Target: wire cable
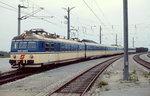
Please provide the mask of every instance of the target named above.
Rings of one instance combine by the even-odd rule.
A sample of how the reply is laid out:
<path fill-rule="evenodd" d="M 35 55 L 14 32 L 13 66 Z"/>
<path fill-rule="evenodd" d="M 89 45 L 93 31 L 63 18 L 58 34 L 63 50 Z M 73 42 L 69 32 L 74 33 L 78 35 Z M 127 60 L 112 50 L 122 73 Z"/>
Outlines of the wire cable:
<path fill-rule="evenodd" d="M 32 16 L 32 15 L 30 15 L 27 17 L 32 16 L 33 18 L 36 18 L 44 21 L 48 23 L 49 23 L 59 27 L 61 26 L 48 20 L 47 21 L 48 17 L 52 18 L 52 17 L 55 17 L 58 20 L 59 18 L 55 16 Z M 32 3 L 32 5 L 34 5 L 34 9 L 36 7 L 36 8 L 43 8 L 33 2 L 33 1 L 27 1 L 27 4 L 30 5 Z M 46 12 L 45 12 L 50 14 L 52 13 L 45 9 L 45 8 L 41 9 Z M 33 7 L 30 7 L 28 6 L 28 8 L 32 8 L 33 9 Z M 26 3 L 22 1 L 19 2 Z M 26 13 L 26 14 L 29 14 L 29 13 Z M 44 18 L 47 18 L 47 19 Z M 25 13 L 25 12 L 24 12 Z M 60 20 L 61 21 L 61 20 Z"/>
<path fill-rule="evenodd" d="M 94 0 L 95 3 L 98 9 L 99 9 L 103 16 L 106 20 L 107 21 L 108 25 L 111 25 L 104 13 L 98 4 L 96 0 Z"/>
<path fill-rule="evenodd" d="M 91 7 L 83 0 L 82 0 L 84 3 L 94 15 L 98 20 L 98 21 L 104 25 L 105 27 L 105 25 L 102 21 L 96 14 L 92 9 L 93 8 L 89 8 Z"/>
<path fill-rule="evenodd" d="M 12 8 L 17 10 L 18 9 L 14 7 L 1 1 L 0 2 L 0 3 Z"/>
<path fill-rule="evenodd" d="M 5 7 L 0 5 L 0 7 L 6 9 L 10 11 L 16 12 L 18 11 Z"/>

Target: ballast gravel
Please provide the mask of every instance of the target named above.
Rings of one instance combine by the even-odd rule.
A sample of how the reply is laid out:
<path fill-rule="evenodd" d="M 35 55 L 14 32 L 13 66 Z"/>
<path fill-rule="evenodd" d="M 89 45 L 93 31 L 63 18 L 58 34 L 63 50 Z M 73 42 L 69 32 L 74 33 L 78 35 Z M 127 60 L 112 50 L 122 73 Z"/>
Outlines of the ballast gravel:
<path fill-rule="evenodd" d="M 118 60 L 119 61 L 114 62 L 107 70 L 107 71 L 103 73 L 103 75 L 99 77 L 92 88 L 85 96 L 87 95 L 94 96 L 150 96 L 150 70 L 145 68 L 142 66 L 136 63 L 133 59 L 133 56 L 135 55 L 130 55 L 129 58 L 129 81 L 124 81 L 123 78 L 123 74 L 124 62 L 123 64 L 124 59 L 123 58 Z M 107 82 L 107 85 L 103 86 L 101 82 L 103 81 L 103 82 Z M 143 57 L 142 55 L 142 59 L 146 59 L 147 58 L 145 54 Z"/>
<path fill-rule="evenodd" d="M 68 81 L 72 78 L 76 76 L 80 73 L 81 73 L 86 70 L 97 64 L 98 64 L 110 58 L 100 58 L 102 59 L 98 59 L 82 62 L 70 65 L 57 68 L 38 74 L 27 77 L 13 82 L 5 84 L 1 86 L 0 87 L 0 96 L 45 96 L 47 94 L 52 92 L 60 86 L 64 84 L 64 83 Z"/>
<path fill-rule="evenodd" d="M 139 57 L 148 62 L 150 62 L 150 57 L 146 56 L 149 54 L 144 54 Z"/>

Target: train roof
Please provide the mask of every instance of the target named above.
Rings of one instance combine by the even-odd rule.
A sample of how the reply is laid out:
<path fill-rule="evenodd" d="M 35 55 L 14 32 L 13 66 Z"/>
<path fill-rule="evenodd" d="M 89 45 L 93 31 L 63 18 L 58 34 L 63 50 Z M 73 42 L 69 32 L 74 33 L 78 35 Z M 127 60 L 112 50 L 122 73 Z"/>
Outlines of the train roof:
<path fill-rule="evenodd" d="M 32 41 L 36 40 L 49 41 L 49 40 L 59 42 L 75 43 L 81 43 L 83 42 L 77 39 L 71 39 L 69 40 L 64 38 L 60 38 L 60 36 L 55 34 L 51 34 L 47 32 L 46 32 L 42 29 L 40 29 L 36 30 L 38 29 L 34 30 L 36 29 L 32 29 L 28 31 L 24 31 L 26 32 L 22 34 L 13 38 L 12 40 L 14 41 L 25 40 L 32 40 Z"/>
<path fill-rule="evenodd" d="M 102 46 L 108 47 L 112 47 L 123 48 L 120 46 L 108 46 L 101 44 L 96 43 L 95 41 L 84 39 L 81 41 L 77 39 L 69 39 L 69 40 L 64 38 L 60 38 L 60 36 L 55 34 L 51 34 L 47 32 L 42 29 L 32 29 L 28 31 L 24 31 L 26 32 L 13 38 L 13 41 L 17 41 L 24 40 L 31 41 L 29 40 L 34 41 L 39 40 L 46 41 L 61 42 L 73 43 L 77 43 L 84 44 L 85 43 L 87 45 Z"/>

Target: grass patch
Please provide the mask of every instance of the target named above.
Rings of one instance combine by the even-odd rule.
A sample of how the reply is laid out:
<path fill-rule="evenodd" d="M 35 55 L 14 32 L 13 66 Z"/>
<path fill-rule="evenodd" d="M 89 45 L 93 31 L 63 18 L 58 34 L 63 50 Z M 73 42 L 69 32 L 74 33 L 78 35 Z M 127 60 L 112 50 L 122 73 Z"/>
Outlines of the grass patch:
<path fill-rule="evenodd" d="M 9 58 L 10 57 L 10 53 L 5 51 L 0 51 L 0 58 Z"/>
<path fill-rule="evenodd" d="M 10 58 L 10 56 L 0 56 L 0 58 Z"/>
<path fill-rule="evenodd" d="M 110 89 L 109 88 L 105 88 L 105 91 L 109 91 Z"/>
<path fill-rule="evenodd" d="M 101 81 L 98 81 L 98 86 L 100 89 L 103 85 L 104 86 L 108 85 L 108 82 L 103 80 L 99 80 Z"/>
<path fill-rule="evenodd" d="M 150 72 L 143 72 L 142 75 L 146 78 L 148 78 L 150 76 Z"/>
<path fill-rule="evenodd" d="M 129 80 L 135 83 L 137 83 L 137 81 L 139 81 L 136 71 L 135 69 L 133 72 L 129 73 Z"/>
<path fill-rule="evenodd" d="M 109 71 L 108 73 L 108 71 L 103 74 L 105 75 L 111 75 L 112 72 Z"/>

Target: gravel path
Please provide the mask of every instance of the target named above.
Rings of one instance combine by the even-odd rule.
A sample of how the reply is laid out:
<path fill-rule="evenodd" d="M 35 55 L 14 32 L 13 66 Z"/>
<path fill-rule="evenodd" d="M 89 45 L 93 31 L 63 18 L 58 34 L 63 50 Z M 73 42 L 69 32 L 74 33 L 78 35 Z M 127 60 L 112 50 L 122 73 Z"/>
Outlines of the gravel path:
<path fill-rule="evenodd" d="M 46 72 L 30 76 L 26 78 L 18 80 L 14 82 L 13 82 L 0 86 L 0 92 L 1 96 L 44 96 L 48 93 L 51 92 L 59 86 L 70 80 L 72 78 L 78 74 L 91 67 L 95 65 L 108 59 L 110 58 L 101 58 L 103 59 L 99 59 L 83 62 L 66 66 L 54 69 L 51 70 Z"/>

